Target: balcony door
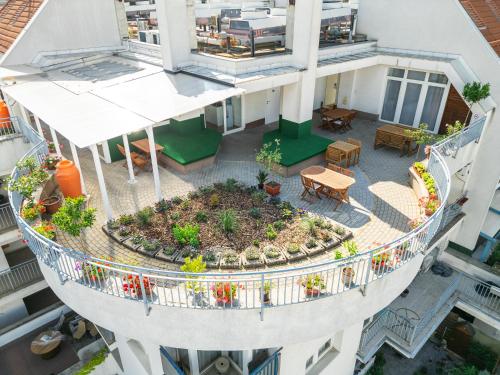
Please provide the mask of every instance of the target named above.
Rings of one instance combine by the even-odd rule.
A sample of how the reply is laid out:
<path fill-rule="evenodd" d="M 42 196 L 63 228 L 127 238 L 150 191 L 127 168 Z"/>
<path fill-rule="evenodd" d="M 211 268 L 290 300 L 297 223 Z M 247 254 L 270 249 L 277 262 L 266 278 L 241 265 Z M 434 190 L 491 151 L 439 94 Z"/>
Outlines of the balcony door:
<path fill-rule="evenodd" d="M 408 70 L 397 68 L 389 68 L 388 72 L 383 104 L 381 109 L 380 120 L 393 123 L 397 123 L 414 127 L 418 127 L 419 123 L 427 123 L 429 131 L 436 132 L 439 130 L 439 125 L 442 115 L 449 87 L 448 78 L 443 74 L 412 70 Z"/>

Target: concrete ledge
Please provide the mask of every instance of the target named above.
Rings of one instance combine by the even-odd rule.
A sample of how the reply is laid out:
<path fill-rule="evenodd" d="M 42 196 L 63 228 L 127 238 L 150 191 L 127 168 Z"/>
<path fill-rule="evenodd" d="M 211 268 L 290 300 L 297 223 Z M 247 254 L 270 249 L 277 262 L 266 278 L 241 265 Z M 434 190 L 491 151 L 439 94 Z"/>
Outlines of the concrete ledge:
<path fill-rule="evenodd" d="M 173 159 L 163 154 L 161 154 L 158 161 L 160 165 L 167 168 L 171 168 L 181 173 L 185 174 L 205 168 L 213 165 L 215 162 L 216 155 L 211 156 L 200 160 L 195 162 L 184 165 L 179 163 Z"/>

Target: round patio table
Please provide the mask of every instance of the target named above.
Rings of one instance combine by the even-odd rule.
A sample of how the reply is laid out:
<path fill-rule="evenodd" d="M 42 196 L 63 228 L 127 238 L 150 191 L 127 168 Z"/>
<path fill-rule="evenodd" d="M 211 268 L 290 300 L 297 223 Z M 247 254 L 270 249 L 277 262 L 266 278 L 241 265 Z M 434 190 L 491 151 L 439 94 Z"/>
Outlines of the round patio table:
<path fill-rule="evenodd" d="M 31 351 L 33 354 L 41 356 L 44 359 L 49 359 L 55 356 L 59 352 L 60 348 L 60 344 L 64 337 L 59 331 L 48 330 L 42 332 L 32 341 L 31 346 Z"/>

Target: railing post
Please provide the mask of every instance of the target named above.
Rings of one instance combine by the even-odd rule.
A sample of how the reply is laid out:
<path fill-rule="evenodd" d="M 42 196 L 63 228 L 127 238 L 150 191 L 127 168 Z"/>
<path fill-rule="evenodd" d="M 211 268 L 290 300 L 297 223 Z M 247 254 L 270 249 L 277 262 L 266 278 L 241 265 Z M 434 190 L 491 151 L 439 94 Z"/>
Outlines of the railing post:
<path fill-rule="evenodd" d="M 53 250 L 53 245 L 49 244 L 49 253 L 51 258 L 51 262 L 52 264 L 55 268 L 59 278 L 61 286 L 62 284 L 63 286 L 66 280 L 63 276 L 58 263 L 58 259 L 55 253 L 56 253 L 54 249 Z"/>
<path fill-rule="evenodd" d="M 144 284 L 143 277 L 142 273 L 139 273 L 139 278 L 142 295 L 144 306 L 146 316 L 148 316 L 150 311 L 150 307 L 149 309 L 147 298 L 146 291 Z"/>
<path fill-rule="evenodd" d="M 264 285 L 265 281 L 264 277 L 264 273 L 262 273 L 261 276 L 261 284 L 260 293 L 261 303 L 260 316 L 260 320 L 263 321 L 264 319 Z"/>
<path fill-rule="evenodd" d="M 370 252 L 370 257 L 369 257 L 366 271 L 365 282 L 362 288 L 361 289 L 363 296 L 366 296 L 367 292 L 367 289 L 369 281 L 371 266 L 373 258 L 373 251 Z"/>

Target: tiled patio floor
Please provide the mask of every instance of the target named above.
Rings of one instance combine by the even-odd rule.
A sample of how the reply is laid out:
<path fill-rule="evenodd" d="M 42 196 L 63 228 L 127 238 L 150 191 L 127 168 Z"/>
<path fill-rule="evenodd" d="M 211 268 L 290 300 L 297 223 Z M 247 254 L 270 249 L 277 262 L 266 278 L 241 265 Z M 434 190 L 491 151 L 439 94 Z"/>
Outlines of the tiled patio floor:
<path fill-rule="evenodd" d="M 358 166 L 351 168 L 355 173 L 356 183 L 350 190 L 351 205 L 343 204 L 334 211 L 335 202 L 325 199 L 308 202 L 300 199 L 302 188 L 299 176 L 282 179 L 282 199 L 290 201 L 293 205 L 328 217 L 352 229 L 356 240 L 361 247 L 365 249 L 374 242 L 385 243 L 395 239 L 408 230 L 407 222 L 418 215 L 419 208 L 416 197 L 408 184 L 408 168 L 415 158 L 399 157 L 399 150 L 381 148 L 377 150 L 372 149 L 376 128 L 381 124 L 370 120 L 356 119 L 353 124 L 353 130 L 343 134 L 326 132 L 315 127 L 314 132 L 334 140 L 343 139 L 350 137 L 360 139 L 363 143 L 360 162 Z M 182 175 L 160 167 L 160 177 L 164 198 L 171 198 L 177 195 L 182 196 L 201 186 L 232 178 L 252 185 L 256 184 L 255 177 L 259 167 L 255 162 L 255 154 L 261 143 L 262 133 L 273 128 L 263 126 L 224 137 L 215 165 L 202 171 Z M 137 265 L 165 268 L 177 267 L 133 252 L 118 244 L 109 238 L 102 232 L 100 225 L 105 222 L 96 175 L 90 153 L 86 150 L 78 150 L 88 192 L 91 197 L 91 205 L 98 208 L 98 223 L 78 240 L 61 234 L 57 238 L 64 245 L 82 250 L 95 257 L 111 257 L 117 261 Z M 121 161 L 111 164 L 102 164 L 113 211 L 116 216 L 123 213 L 131 213 L 156 201 L 152 173 L 143 172 L 137 176 L 137 184 L 127 184 L 128 174 Z M 65 152 L 69 152 L 69 147 L 65 147 Z"/>

